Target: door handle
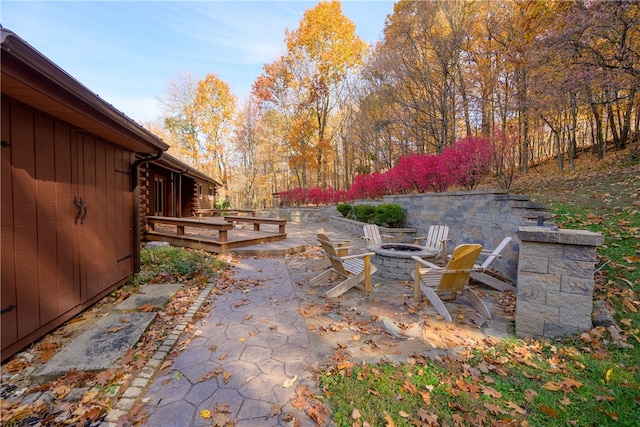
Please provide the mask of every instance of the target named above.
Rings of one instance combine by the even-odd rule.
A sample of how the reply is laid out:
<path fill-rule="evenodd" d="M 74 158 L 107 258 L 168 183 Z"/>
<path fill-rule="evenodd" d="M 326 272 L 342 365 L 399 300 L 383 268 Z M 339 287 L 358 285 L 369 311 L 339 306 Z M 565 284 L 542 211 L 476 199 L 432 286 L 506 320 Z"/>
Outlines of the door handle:
<path fill-rule="evenodd" d="M 79 219 L 82 212 L 82 205 L 83 203 L 81 197 L 79 202 L 76 196 L 78 195 L 76 195 L 73 200 L 73 204 L 77 207 L 78 211 L 77 212 L 74 220 L 74 224 L 77 224 Z"/>
<path fill-rule="evenodd" d="M 82 201 L 82 197 L 80 200 L 81 205 L 84 210 L 84 212 L 81 219 L 81 224 L 83 224 L 85 219 L 87 215 L 87 213 L 88 207 L 86 203 Z"/>

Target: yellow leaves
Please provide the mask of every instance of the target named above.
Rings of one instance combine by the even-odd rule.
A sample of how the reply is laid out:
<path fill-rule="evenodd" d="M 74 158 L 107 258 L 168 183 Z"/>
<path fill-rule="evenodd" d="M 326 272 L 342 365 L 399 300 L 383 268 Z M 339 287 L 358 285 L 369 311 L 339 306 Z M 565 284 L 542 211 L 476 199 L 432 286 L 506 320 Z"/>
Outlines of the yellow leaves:
<path fill-rule="evenodd" d="M 290 388 L 297 380 L 297 375 L 293 375 L 295 376 L 284 381 L 283 386 L 285 388 Z"/>
<path fill-rule="evenodd" d="M 206 419 L 211 419 L 211 414 L 210 410 L 206 409 L 202 409 L 204 410 L 200 410 L 199 414 L 201 418 Z"/>

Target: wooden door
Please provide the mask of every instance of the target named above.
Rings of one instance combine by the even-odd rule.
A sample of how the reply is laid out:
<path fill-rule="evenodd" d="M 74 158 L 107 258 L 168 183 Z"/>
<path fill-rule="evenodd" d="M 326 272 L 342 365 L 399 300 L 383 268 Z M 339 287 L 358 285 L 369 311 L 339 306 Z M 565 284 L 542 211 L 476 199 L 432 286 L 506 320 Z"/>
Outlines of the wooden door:
<path fill-rule="evenodd" d="M 108 292 L 133 272 L 132 208 L 130 174 L 130 153 L 44 115 L 2 100 L 1 238 L 2 358 L 7 347 L 25 345 L 67 320 Z"/>

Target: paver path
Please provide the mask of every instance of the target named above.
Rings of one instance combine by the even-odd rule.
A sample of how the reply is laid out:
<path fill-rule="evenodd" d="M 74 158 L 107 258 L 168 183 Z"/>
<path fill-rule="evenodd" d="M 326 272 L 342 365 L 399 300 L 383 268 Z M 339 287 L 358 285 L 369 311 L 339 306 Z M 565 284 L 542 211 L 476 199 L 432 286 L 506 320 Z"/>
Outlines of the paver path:
<path fill-rule="evenodd" d="M 235 421 L 235 426 L 270 426 L 293 425 L 296 416 L 301 425 L 316 425 L 303 413 L 299 413 L 291 404 L 297 386 L 302 383 L 313 384 L 310 367 L 316 364 L 310 351 L 306 325 L 298 310 L 299 305 L 283 258 L 239 258 L 239 264 L 234 267 L 236 280 L 251 280 L 255 284 L 248 290 L 239 290 L 215 297 L 213 310 L 197 323 L 195 336 L 167 369 L 157 376 L 143 397 L 145 411 L 149 414 L 145 426 L 212 426 L 212 419 L 202 418 L 200 410 L 209 410 L 212 415 Z"/>

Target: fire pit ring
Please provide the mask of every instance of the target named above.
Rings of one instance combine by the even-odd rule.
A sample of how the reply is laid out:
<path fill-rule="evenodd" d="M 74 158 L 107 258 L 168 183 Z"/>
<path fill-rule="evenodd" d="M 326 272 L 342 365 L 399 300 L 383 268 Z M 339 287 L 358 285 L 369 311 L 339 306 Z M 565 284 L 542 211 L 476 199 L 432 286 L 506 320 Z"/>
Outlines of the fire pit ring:
<path fill-rule="evenodd" d="M 376 254 L 371 260 L 378 268 L 377 274 L 386 279 L 407 281 L 411 280 L 411 273 L 415 267 L 415 261 L 410 257 L 418 256 L 424 259 L 434 259 L 438 254 L 438 250 L 417 245 L 405 243 L 387 243 L 380 245 L 371 245 L 367 248 Z"/>

